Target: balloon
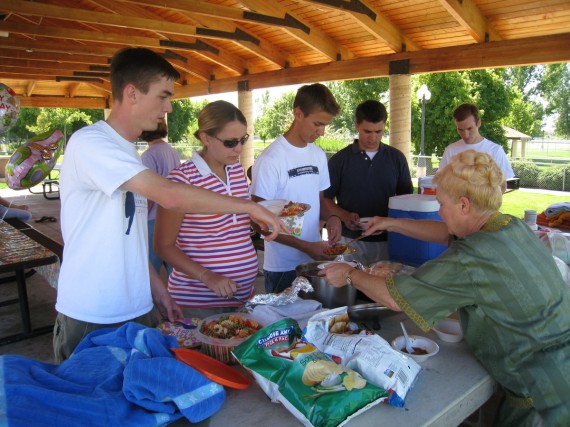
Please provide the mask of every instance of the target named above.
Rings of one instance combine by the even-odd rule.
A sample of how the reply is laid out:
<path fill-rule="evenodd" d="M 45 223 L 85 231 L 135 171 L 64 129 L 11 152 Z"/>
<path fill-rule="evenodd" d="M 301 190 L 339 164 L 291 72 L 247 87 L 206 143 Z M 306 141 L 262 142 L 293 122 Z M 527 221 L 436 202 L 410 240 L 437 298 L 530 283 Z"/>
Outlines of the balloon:
<path fill-rule="evenodd" d="M 0 134 L 3 133 L 17 123 L 20 110 L 20 101 L 13 90 L 9 87 L 2 83 L 0 83 Z"/>
<path fill-rule="evenodd" d="M 7 163 L 5 170 L 8 186 L 12 189 L 16 190 L 33 187 L 39 183 L 48 175 L 55 165 L 62 151 L 64 138 L 63 132 L 56 130 L 51 133 L 49 132 L 34 137 L 24 144 L 16 149 Z"/>

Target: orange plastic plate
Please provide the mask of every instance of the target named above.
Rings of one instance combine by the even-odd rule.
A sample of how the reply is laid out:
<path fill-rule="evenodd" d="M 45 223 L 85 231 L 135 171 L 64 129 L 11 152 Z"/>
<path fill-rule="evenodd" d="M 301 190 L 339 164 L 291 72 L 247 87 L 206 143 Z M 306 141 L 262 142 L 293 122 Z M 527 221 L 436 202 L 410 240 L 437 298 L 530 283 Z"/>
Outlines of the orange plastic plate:
<path fill-rule="evenodd" d="M 190 366 L 212 381 L 236 389 L 246 389 L 250 383 L 249 379 L 235 369 L 213 358 L 197 351 L 184 348 L 172 348 L 171 350 L 174 352 L 176 359 Z"/>

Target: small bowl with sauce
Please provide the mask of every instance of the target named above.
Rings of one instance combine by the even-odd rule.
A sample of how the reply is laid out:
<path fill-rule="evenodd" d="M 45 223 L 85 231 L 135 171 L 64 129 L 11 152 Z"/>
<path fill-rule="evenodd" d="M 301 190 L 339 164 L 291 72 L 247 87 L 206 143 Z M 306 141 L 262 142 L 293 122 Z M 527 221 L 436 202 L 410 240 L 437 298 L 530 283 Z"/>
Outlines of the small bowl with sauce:
<path fill-rule="evenodd" d="M 394 339 L 391 344 L 394 349 L 404 354 L 413 358 L 416 362 L 421 363 L 439 352 L 439 347 L 437 343 L 430 339 L 425 337 L 414 335 L 409 335 L 414 353 L 409 355 L 405 347 L 405 336 L 400 336 Z"/>

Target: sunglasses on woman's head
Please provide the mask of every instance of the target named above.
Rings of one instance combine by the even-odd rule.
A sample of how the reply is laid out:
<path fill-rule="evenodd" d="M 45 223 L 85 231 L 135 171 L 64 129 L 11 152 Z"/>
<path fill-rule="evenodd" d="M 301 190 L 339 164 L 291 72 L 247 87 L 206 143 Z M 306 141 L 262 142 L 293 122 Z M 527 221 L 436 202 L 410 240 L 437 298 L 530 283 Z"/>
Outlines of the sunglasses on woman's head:
<path fill-rule="evenodd" d="M 245 134 L 242 138 L 238 139 L 223 140 L 221 139 L 216 136 L 212 135 L 214 138 L 223 143 L 225 147 L 229 148 L 233 148 L 237 146 L 239 144 L 243 145 L 247 142 L 249 138 L 249 134 Z"/>

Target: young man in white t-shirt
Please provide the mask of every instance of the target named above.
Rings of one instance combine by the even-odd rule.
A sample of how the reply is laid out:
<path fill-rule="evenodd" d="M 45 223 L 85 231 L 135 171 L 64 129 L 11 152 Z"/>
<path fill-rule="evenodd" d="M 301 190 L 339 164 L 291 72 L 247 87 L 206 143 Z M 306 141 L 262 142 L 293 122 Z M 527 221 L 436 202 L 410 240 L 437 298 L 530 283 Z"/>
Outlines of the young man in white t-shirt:
<path fill-rule="evenodd" d="M 181 75 L 163 58 L 151 50 L 140 48 L 127 48 L 118 52 L 111 61 L 111 84 L 114 103 L 112 111 L 107 119 L 78 130 L 69 140 L 60 174 L 61 224 L 64 243 L 64 257 L 59 276 L 56 308 L 58 314 L 54 327 L 54 347 L 56 363 L 65 360 L 88 333 L 101 328 L 119 326 L 128 321 L 134 321 L 149 326 L 156 326 L 154 304 L 158 309 L 159 315 L 172 321 L 182 316 L 181 310 L 173 301 L 160 277 L 148 260 L 147 199 L 179 212 L 210 213 L 246 213 L 266 230 L 270 226 L 274 228 L 268 240 L 275 237 L 283 226 L 276 216 L 258 204 L 242 198 L 224 196 L 201 188 L 173 182 L 152 171 L 143 165 L 134 144 L 143 131 L 155 130 L 172 109 L 171 100 L 174 90 L 174 83 Z"/>
<path fill-rule="evenodd" d="M 479 130 L 481 122 L 478 108 L 474 105 L 469 103 L 463 103 L 453 111 L 453 117 L 456 124 L 457 130 L 462 139 L 449 145 L 444 152 L 440 164 L 440 169 L 447 165 L 454 155 L 469 149 L 485 152 L 491 155 L 502 171 L 505 179 L 513 178 L 515 175 L 508 159 L 502 147 L 480 135 Z"/>
<path fill-rule="evenodd" d="M 264 251 L 264 268 L 265 288 L 267 292 L 281 292 L 291 285 L 296 276 L 295 268 L 299 265 L 314 260 L 324 260 L 333 259 L 322 252 L 329 243 L 321 241 L 320 228 L 320 220 L 329 218 L 330 213 L 322 201 L 324 197 L 323 191 L 330 186 L 330 181 L 326 155 L 322 149 L 313 143 L 316 139 L 324 134 L 325 128 L 339 112 L 340 108 L 329 89 L 323 84 L 304 85 L 298 90 L 293 104 L 294 119 L 289 129 L 275 140 L 255 161 L 252 171 L 252 199 L 258 201 L 263 200 L 282 199 L 310 204 L 311 209 L 305 213 L 300 238 L 289 235 L 280 235 L 272 242 L 266 241 Z"/>

